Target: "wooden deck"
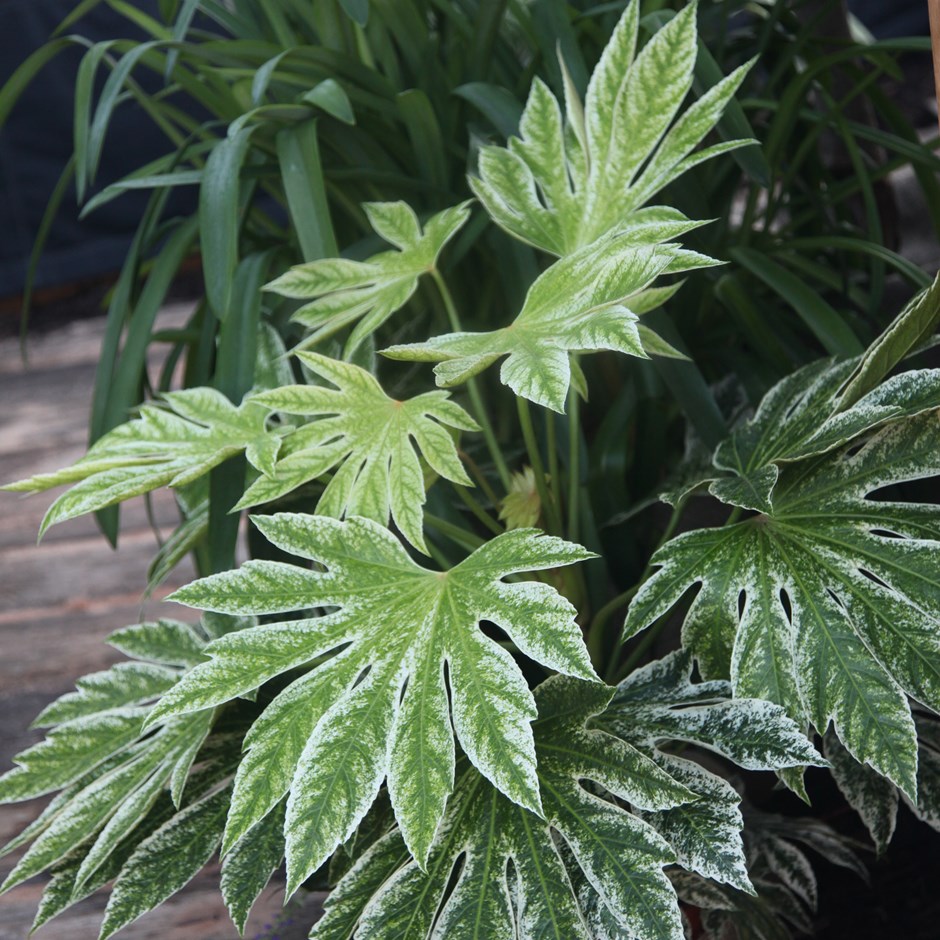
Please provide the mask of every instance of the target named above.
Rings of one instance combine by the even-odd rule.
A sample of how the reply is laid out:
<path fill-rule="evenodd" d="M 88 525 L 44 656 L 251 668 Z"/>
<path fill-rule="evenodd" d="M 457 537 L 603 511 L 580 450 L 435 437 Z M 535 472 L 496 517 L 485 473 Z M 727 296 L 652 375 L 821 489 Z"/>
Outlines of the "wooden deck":
<path fill-rule="evenodd" d="M 168 615 L 192 619 L 192 612 L 160 602 L 160 597 L 191 577 L 191 570 L 183 566 L 161 593 L 145 605 L 141 600 L 147 565 L 157 545 L 139 499 L 125 506 L 119 553 L 113 553 L 88 517 L 53 528 L 37 548 L 35 535 L 51 497 L 0 494 L 0 771 L 9 768 L 12 756 L 41 736 L 28 725 L 46 702 L 71 689 L 76 678 L 122 658 L 103 641 L 110 632 L 147 616 Z M 32 340 L 28 368 L 22 365 L 16 340 L 0 341 L 0 479 L 4 482 L 65 466 L 83 455 L 93 379 L 104 321 L 85 320 Z M 169 938 L 176 940 L 234 940 L 238 936 L 218 895 L 216 870 L 208 870 L 157 911 L 143 917 L 118 935 L 129 940 Z M 282 882 L 275 880 L 259 900 L 245 933 L 246 938 L 300 940 L 315 915 L 320 899 L 312 897 L 290 906 L 288 914 L 281 916 Z M 101 891 L 36 932 L 37 940 L 95 940 L 107 895 Z M 0 898 L 0 940 L 23 940 L 27 935 L 45 879 L 36 878 Z M 0 808 L 0 844 L 4 843 L 41 810 L 41 800 Z M 169 498 L 155 500 L 157 521 L 167 527 L 176 512 Z M 181 324 L 186 308 L 175 305 L 161 313 L 162 326 Z M 11 870 L 18 854 L 0 860 L 0 880 Z"/>

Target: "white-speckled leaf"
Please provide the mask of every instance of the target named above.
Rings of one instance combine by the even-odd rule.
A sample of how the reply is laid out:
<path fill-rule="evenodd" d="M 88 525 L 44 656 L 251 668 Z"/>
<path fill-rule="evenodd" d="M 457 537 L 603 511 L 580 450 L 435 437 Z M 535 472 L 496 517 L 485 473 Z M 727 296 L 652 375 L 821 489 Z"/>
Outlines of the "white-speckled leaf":
<path fill-rule="evenodd" d="M 824 763 L 805 736 L 780 706 L 754 699 L 731 699 L 731 684 L 720 680 L 695 683 L 691 682 L 692 658 L 688 652 L 678 651 L 635 671 L 619 685 L 607 710 L 596 720 L 603 728 L 651 754 L 666 771 L 697 795 L 697 799 L 644 817 L 672 844 L 680 864 L 705 876 L 749 892 L 753 890 L 747 874 L 740 834 L 742 826 L 738 795 L 727 782 L 686 759 L 660 752 L 659 745 L 678 742 L 710 750 L 750 770 L 765 770 Z"/>
<path fill-rule="evenodd" d="M 872 495 L 885 486 L 940 474 L 940 412 L 934 410 L 888 424 L 858 445 L 786 466 L 774 490 L 773 510 L 724 528 L 689 532 L 672 540 L 653 557 L 659 569 L 640 591 L 629 610 L 625 632 L 630 636 L 669 610 L 694 585 L 702 585 L 684 621 L 683 640 L 708 675 L 731 678 L 736 696 L 762 698 L 779 704 L 801 724 L 810 724 L 823 733 L 832 721 L 837 735 L 856 760 L 869 764 L 916 800 L 917 743 L 906 694 L 935 709 L 940 707 L 940 601 L 937 589 L 937 558 L 940 536 L 940 511 L 936 506 L 876 499 Z"/>
<path fill-rule="evenodd" d="M 314 373 L 337 387 L 290 385 L 255 396 L 255 400 L 267 408 L 287 414 L 317 418 L 287 437 L 272 476 L 260 475 L 236 506 L 240 509 L 271 501 L 332 470 L 335 474 L 319 501 L 317 511 L 339 517 L 361 515 L 387 526 L 390 516 L 411 544 L 426 552 L 422 531 L 425 484 L 418 452 L 435 472 L 460 485 L 470 485 L 449 429 L 478 430 L 477 425 L 462 408 L 450 400 L 446 392 L 434 391 L 401 401 L 388 397 L 374 377 L 362 368 L 313 353 L 300 353 L 301 361 Z"/>
<path fill-rule="evenodd" d="M 879 854 L 883 853 L 894 834 L 899 800 L 897 788 L 889 781 L 869 767 L 856 761 L 842 745 L 831 729 L 824 737 L 824 753 L 830 765 L 833 778 L 850 806 L 856 811 L 866 827 Z"/>
<path fill-rule="evenodd" d="M 222 868 L 220 885 L 223 897 L 232 919 L 240 934 L 244 933 L 244 927 L 251 909 L 260 894 L 267 885 L 273 873 L 281 864 L 284 854 L 284 839 L 283 834 L 284 808 L 280 805 L 245 834 L 226 856 Z"/>
<path fill-rule="evenodd" d="M 588 720 L 604 709 L 612 690 L 601 685 L 556 675 L 534 690 L 539 713 L 534 729 L 545 819 L 507 800 L 465 762 L 424 870 L 408 858 L 397 830 L 375 843 L 353 866 L 327 901 L 325 914 L 310 935 L 317 940 L 387 940 L 392 937 L 433 938 L 470 937 L 489 940 L 593 940 L 582 900 L 569 877 L 567 860 L 624 935 L 644 940 L 681 940 L 683 935 L 676 897 L 662 870 L 674 857 L 666 844 L 648 825 L 610 800 L 597 795 L 596 785 L 628 802 L 636 800 L 662 809 L 690 799 L 693 795 L 644 755 L 607 732 L 589 727 Z"/>
<path fill-rule="evenodd" d="M 640 2 L 633 0 L 627 6 L 591 78 L 583 107 L 569 79 L 565 86 L 565 116 L 557 99 L 541 80 L 535 79 L 520 122 L 519 136 L 511 138 L 506 148 L 487 146 L 480 150 L 477 176 L 470 179 L 472 189 L 495 222 L 518 239 L 560 256 L 573 252 L 608 233 L 630 225 L 637 210 L 687 169 L 705 160 L 754 141 L 734 140 L 695 150 L 716 124 L 751 67 L 748 63 L 717 84 L 680 115 L 681 107 L 692 85 L 697 46 L 695 3 L 690 3 L 636 54 Z"/>
<path fill-rule="evenodd" d="M 188 883 L 215 854 L 221 838 L 229 796 L 228 790 L 222 790 L 192 804 L 173 817 L 139 845 L 130 857 L 115 882 L 106 908 L 99 939 L 104 940 L 161 903 Z"/>
<path fill-rule="evenodd" d="M 225 702 L 288 670 L 306 666 L 311 670 L 277 696 L 245 739 L 248 752 L 239 771 L 225 840 L 227 849 L 289 792 L 286 823 L 288 879 L 291 891 L 307 878 L 352 832 L 370 806 L 386 774 L 395 811 L 410 849 L 424 862 L 453 782 L 453 728 L 461 745 L 478 769 L 511 799 L 539 813 L 541 809 L 530 724 L 536 713 L 531 693 L 511 655 L 477 628 L 483 620 L 497 625 L 529 657 L 551 669 L 587 678 L 594 676 L 572 606 L 551 587 L 526 581 L 504 582 L 506 575 L 579 562 L 592 556 L 579 547 L 533 530 L 517 530 L 494 538 L 448 572 L 431 571 L 415 564 L 388 530 L 358 516 L 344 523 L 328 517 L 284 513 L 253 520 L 266 537 L 281 549 L 319 563 L 320 571 L 275 562 L 249 561 L 239 570 L 206 578 L 178 591 L 173 598 L 189 605 L 235 613 L 270 613 L 317 608 L 333 609 L 321 617 L 261 626 L 226 636 L 206 647 L 212 659 L 194 669 L 158 703 L 150 722 Z M 452 714 L 448 713 L 443 671 L 446 662 Z"/>
<path fill-rule="evenodd" d="M 461 384 L 504 356 L 499 378 L 518 395 L 562 413 L 571 380 L 570 353 L 612 350 L 647 359 L 637 328 L 637 315 L 630 308 L 631 298 L 642 294 L 657 276 L 714 264 L 710 259 L 665 242 L 697 226 L 675 210 L 649 209 L 636 213 L 630 228 L 565 256 L 538 277 L 529 289 L 521 311 L 509 327 L 485 333 L 455 333 L 431 338 L 428 342 L 394 346 L 383 350 L 383 354 L 395 359 L 434 362 L 437 384 L 444 387 Z"/>
<path fill-rule="evenodd" d="M 112 430 L 93 445 L 85 456 L 70 468 L 49 474 L 42 474 L 2 487 L 9 491 L 38 492 L 65 484 L 75 484 L 52 504 L 40 526 L 40 536 L 52 525 L 166 486 L 183 486 L 201 477 L 230 457 L 243 452 L 259 473 L 272 473 L 281 438 L 265 428 L 270 411 L 249 400 L 237 407 L 214 388 L 196 388 L 165 394 L 165 406 L 145 405 L 140 408 L 141 416 Z"/>
<path fill-rule="evenodd" d="M 346 358 L 350 357 L 357 347 L 408 301 L 416 289 L 420 277 L 434 269 L 439 253 L 469 218 L 469 202 L 446 209 L 430 218 L 422 229 L 412 209 L 404 202 L 366 203 L 364 207 L 374 230 L 397 249 L 383 252 L 361 262 L 340 258 L 327 258 L 295 266 L 267 285 L 266 289 L 286 297 L 309 301 L 295 313 L 293 318 L 311 331 L 302 346 L 311 346 L 347 327 L 354 326 L 346 344 Z"/>
<path fill-rule="evenodd" d="M 841 389 L 864 360 L 864 356 L 842 362 L 824 360 L 808 365 L 782 380 L 767 393 L 753 418 L 739 426 L 717 449 L 714 458 L 715 467 L 734 475 L 714 481 L 709 488 L 713 496 L 727 503 L 760 512 L 772 510 L 772 493 L 778 478 L 781 465 L 824 453 L 889 422 L 940 407 L 940 369 L 913 370 L 891 377 L 840 411 Z"/>

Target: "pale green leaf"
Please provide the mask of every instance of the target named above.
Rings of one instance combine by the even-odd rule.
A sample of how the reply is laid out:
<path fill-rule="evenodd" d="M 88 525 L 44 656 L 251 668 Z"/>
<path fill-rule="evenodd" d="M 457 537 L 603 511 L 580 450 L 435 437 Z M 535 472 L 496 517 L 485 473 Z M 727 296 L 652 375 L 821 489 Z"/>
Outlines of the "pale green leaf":
<path fill-rule="evenodd" d="M 940 535 L 940 517 L 935 506 L 874 499 L 871 494 L 888 485 L 940 474 L 940 412 L 934 410 L 888 424 L 861 443 L 785 466 L 773 493 L 773 510 L 724 528 L 688 532 L 667 543 L 652 559 L 660 569 L 644 584 L 629 610 L 625 631 L 628 637 L 666 612 L 695 584 L 701 587 L 685 618 L 682 643 L 696 654 L 706 675 L 730 676 L 736 696 L 762 698 L 780 705 L 801 724 L 811 724 L 822 734 L 832 721 L 836 734 L 855 759 L 870 765 L 916 800 L 917 743 L 906 694 L 936 710 L 940 705 L 940 612 L 936 560 Z M 818 446 L 797 442 L 800 449 Z"/>
<path fill-rule="evenodd" d="M 196 388 L 166 394 L 166 407 L 143 405 L 140 418 L 119 426 L 97 441 L 85 456 L 71 467 L 54 473 L 38 475 L 3 487 L 14 491 L 37 492 L 68 483 L 75 484 L 52 504 L 41 525 L 40 535 L 51 525 L 97 510 L 165 486 L 183 486 L 204 475 L 230 457 L 243 452 L 260 473 L 272 472 L 281 438 L 265 429 L 269 412 L 255 402 L 247 402 L 237 407 L 211 388 Z"/>
<path fill-rule="evenodd" d="M 529 657 L 550 668 L 586 678 L 594 676 L 572 606 L 545 583 L 503 580 L 507 575 L 577 562 L 592 556 L 580 547 L 524 529 L 495 537 L 448 572 L 431 571 L 416 564 L 387 530 L 361 517 L 342 522 L 326 517 L 284 513 L 253 520 L 266 537 L 284 551 L 318 562 L 318 571 L 272 562 L 248 562 L 238 570 L 206 578 L 178 591 L 173 599 L 193 606 L 238 613 L 330 608 L 328 615 L 242 630 L 209 644 L 210 662 L 198 666 L 161 700 L 149 721 L 218 704 L 255 689 L 270 678 L 305 665 L 311 670 L 276 698 L 245 740 L 249 752 L 240 771 L 225 842 L 230 847 L 289 790 L 286 826 L 289 885 L 291 891 L 317 869 L 363 818 L 387 774 L 394 808 L 410 848 L 424 861 L 453 780 L 453 728 L 462 746 L 479 770 L 510 798 L 539 812 L 540 804 L 530 723 L 536 712 L 531 693 L 511 655 L 477 629 L 482 620 L 495 624 Z M 444 677 L 445 662 L 450 693 L 450 716 Z"/>
<path fill-rule="evenodd" d="M 192 666 L 204 660 L 203 648 L 206 642 L 192 625 L 168 619 L 162 619 L 157 621 L 135 624 L 114 632 L 108 638 L 109 643 L 127 655 L 135 658 L 173 666 Z"/>
<path fill-rule="evenodd" d="M 543 81 L 535 79 L 519 125 L 519 136 L 510 138 L 507 148 L 488 146 L 480 149 L 478 175 L 470 179 L 472 189 L 495 222 L 515 237 L 559 256 L 570 254 L 607 234 L 631 225 L 639 208 L 690 167 L 754 140 L 729 141 L 695 151 L 702 140 L 713 130 L 753 63 L 748 63 L 718 83 L 680 115 L 681 107 L 692 85 L 697 46 L 695 2 L 689 4 L 636 53 L 640 3 L 633 0 L 626 7 L 591 78 L 583 107 L 565 69 L 565 112 Z"/>
<path fill-rule="evenodd" d="M 696 225 L 674 210 L 645 210 L 637 215 L 634 227 L 562 258 L 536 279 L 528 291 L 522 310 L 510 326 L 491 332 L 446 334 L 422 343 L 394 346 L 382 351 L 391 358 L 439 363 L 434 370 L 438 386 L 450 387 L 462 383 L 505 356 L 499 378 L 519 396 L 563 413 L 571 377 L 569 357 L 572 352 L 612 350 L 647 359 L 637 327 L 637 316 L 630 308 L 631 298 L 642 294 L 658 275 L 677 272 L 713 263 L 708 259 L 664 242 Z"/>
<path fill-rule="evenodd" d="M 430 218 L 422 229 L 412 209 L 404 202 L 389 203 L 367 203 L 364 207 L 374 230 L 398 250 L 381 252 L 362 262 L 339 258 L 327 258 L 296 266 L 267 285 L 266 289 L 290 298 L 309 301 L 294 314 L 294 319 L 312 331 L 301 345 L 310 346 L 347 327 L 354 327 L 346 344 L 346 358 L 392 315 L 406 304 L 417 288 L 420 277 L 434 269 L 440 252 L 466 221 L 469 215 L 469 203 L 463 203 L 445 210 Z"/>
<path fill-rule="evenodd" d="M 390 516 L 409 543 L 426 552 L 422 530 L 425 484 L 418 452 L 435 472 L 458 484 L 471 486 L 448 428 L 477 430 L 477 424 L 443 392 L 429 392 L 401 402 L 386 395 L 373 375 L 362 368 L 313 353 L 298 354 L 307 368 L 336 387 L 289 385 L 257 395 L 254 399 L 266 407 L 286 414 L 318 418 L 287 437 L 272 476 L 261 476 L 247 491 L 236 508 L 244 508 L 270 501 L 332 470 L 335 474 L 321 497 L 317 511 L 339 517 L 360 515 L 387 526 Z"/>
<path fill-rule="evenodd" d="M 48 705 L 33 722 L 33 727 L 48 727 L 90 715 L 141 704 L 156 698 L 175 684 L 179 677 L 179 671 L 167 667 L 150 663 L 119 663 L 106 670 L 84 676 L 76 681 L 77 692 L 67 693 Z"/>

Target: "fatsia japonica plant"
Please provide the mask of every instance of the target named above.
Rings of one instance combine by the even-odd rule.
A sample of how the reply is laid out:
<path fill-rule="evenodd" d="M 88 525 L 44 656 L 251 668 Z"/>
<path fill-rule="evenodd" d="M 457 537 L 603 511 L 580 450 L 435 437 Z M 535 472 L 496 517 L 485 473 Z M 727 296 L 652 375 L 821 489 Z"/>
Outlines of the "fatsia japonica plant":
<path fill-rule="evenodd" d="M 168 392 L 101 437 L 75 466 L 6 486 L 27 493 L 68 485 L 47 512 L 42 528 L 171 486 L 187 518 L 156 568 L 165 574 L 221 516 L 212 475 L 235 467 L 239 490 L 220 510 L 249 510 L 255 557 L 234 568 L 216 565 L 170 598 L 201 613 L 197 623 L 166 619 L 129 626 L 110 638 L 128 660 L 83 678 L 36 719 L 49 732 L 0 779 L 3 802 L 56 795 L 5 851 L 25 848 L 3 888 L 48 872 L 37 926 L 112 881 L 100 936 L 107 938 L 168 898 L 218 854 L 221 892 L 239 931 L 259 894 L 283 864 L 288 897 L 302 887 L 332 887 L 312 938 L 517 938 L 681 940 L 694 907 L 708 936 L 777 937 L 810 924 L 817 886 L 803 846 L 859 870 L 855 848 L 819 820 L 786 821 L 741 801 L 751 772 L 768 771 L 805 798 L 804 770 L 827 767 L 881 850 L 890 840 L 901 797 L 929 824 L 940 827 L 940 510 L 909 487 L 940 473 L 940 371 L 917 365 L 940 318 L 940 286 L 920 294 L 864 353 L 806 363 L 771 388 L 750 415 L 737 413 L 717 449 L 693 439 L 683 467 L 660 467 L 660 490 L 676 511 L 637 582 L 617 596 L 599 560 L 611 549 L 591 510 L 591 431 L 582 421 L 599 374 L 685 358 L 661 308 L 719 262 L 681 244 L 700 225 L 667 203 L 667 188 L 689 169 L 757 142 L 712 137 L 751 65 L 693 90 L 698 44 L 695 2 L 652 29 L 630 1 L 584 88 L 569 71 L 562 46 L 556 90 L 536 77 L 514 137 L 479 147 L 466 200 L 420 217 L 405 201 L 367 202 L 362 208 L 383 251 L 316 257 L 279 273 L 263 295 L 289 301 L 301 337 L 289 353 L 263 322 L 255 386 L 243 397 L 205 386 Z M 449 290 L 445 256 L 458 266 L 463 233 L 492 223 L 536 252 L 524 298 L 486 296 L 485 330 L 460 312 L 482 300 Z M 436 290 L 445 331 L 417 338 L 406 322 L 415 296 Z M 672 533 L 700 494 L 728 507 L 724 524 Z M 681 622 L 679 647 L 655 659 L 646 655 L 659 632 Z M 624 641 L 646 630 L 639 643 L 621 644 L 607 625 L 626 607 Z"/>

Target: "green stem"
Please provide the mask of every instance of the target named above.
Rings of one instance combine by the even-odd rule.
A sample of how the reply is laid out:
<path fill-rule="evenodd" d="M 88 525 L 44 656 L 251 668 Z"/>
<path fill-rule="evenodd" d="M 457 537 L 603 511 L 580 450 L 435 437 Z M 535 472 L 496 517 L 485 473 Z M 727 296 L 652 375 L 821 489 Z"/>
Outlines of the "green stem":
<path fill-rule="evenodd" d="M 579 542 L 580 504 L 580 401 L 577 392 L 572 388 L 569 395 L 569 454 L 567 506 L 568 516 L 567 535 L 568 539 L 574 542 Z"/>
<path fill-rule="evenodd" d="M 469 454 L 461 448 L 458 452 L 461 459 L 467 466 L 487 498 L 494 507 L 499 506 L 499 500 L 495 492 L 487 480 L 485 475 L 477 464 Z"/>
<path fill-rule="evenodd" d="M 517 396 L 517 405 L 522 432 L 529 460 L 534 472 L 536 485 L 543 511 L 550 531 L 557 535 L 561 535 L 561 521 L 554 501 L 546 483 L 544 466 L 534 431 L 529 403 L 524 397 Z"/>
<path fill-rule="evenodd" d="M 628 589 L 615 597 L 601 608 L 594 617 L 588 630 L 587 645 L 594 662 L 600 662 L 605 646 L 607 623 L 616 611 L 630 602 L 652 573 L 654 566 L 652 562 L 648 562 L 637 582 Z M 680 521 L 685 502 L 681 499 L 673 509 L 664 531 L 650 555 L 652 557 L 673 535 Z M 645 651 L 648 646 L 645 636 L 638 647 Z M 616 663 L 615 657 L 611 662 L 611 671 Z M 633 652 L 628 661 L 635 659 Z M 654 626 L 649 632 L 655 631 Z"/>
<path fill-rule="evenodd" d="M 469 394 L 477 421 L 480 425 L 492 459 L 504 488 L 508 492 L 510 488 L 511 476 L 484 406 L 476 379 L 470 378 L 467 383 Z M 443 301 L 451 327 L 456 332 L 462 332 L 460 319 L 452 296 L 438 269 L 434 268 L 430 272 Z"/>
<path fill-rule="evenodd" d="M 546 437 L 546 447 L 549 464 L 548 474 L 549 478 L 548 482 L 551 490 L 553 501 L 560 514 L 562 505 L 556 429 L 554 412 L 546 409 L 544 413 Z"/>
<path fill-rule="evenodd" d="M 668 621 L 668 617 L 663 617 L 649 628 L 613 678 L 614 685 L 618 683 L 633 671 L 658 638 Z"/>
<path fill-rule="evenodd" d="M 482 507 L 467 488 L 459 484 L 454 484 L 454 488 L 460 498 L 478 520 L 490 531 L 496 535 L 501 535 L 504 531 L 503 527 Z"/>
<path fill-rule="evenodd" d="M 425 513 L 425 521 L 428 525 L 466 550 L 473 551 L 485 544 L 485 540 L 466 530 L 430 513 Z"/>

